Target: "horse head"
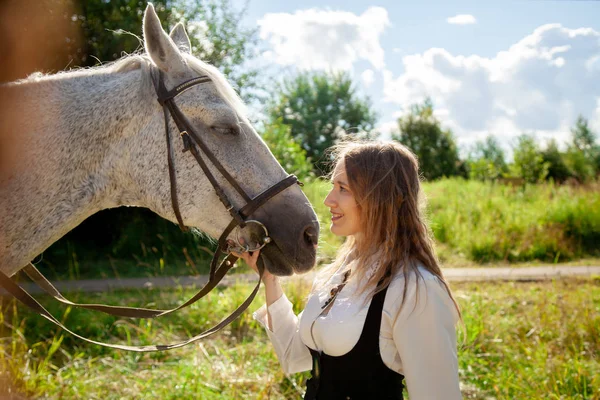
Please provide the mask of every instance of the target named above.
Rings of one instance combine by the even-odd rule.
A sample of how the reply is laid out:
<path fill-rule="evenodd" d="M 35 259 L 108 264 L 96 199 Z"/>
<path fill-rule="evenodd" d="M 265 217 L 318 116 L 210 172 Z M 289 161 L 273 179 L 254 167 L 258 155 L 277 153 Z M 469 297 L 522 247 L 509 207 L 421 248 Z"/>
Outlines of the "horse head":
<path fill-rule="evenodd" d="M 251 198 L 282 181 L 288 176 L 249 121 L 243 104 L 231 86 L 216 68 L 191 55 L 191 43 L 182 24 L 177 24 L 169 35 L 164 31 L 152 5 L 147 6 L 143 23 L 145 49 L 152 64 L 150 73 L 156 85 L 159 75 L 167 91 L 200 76 L 207 77 L 206 82 L 192 86 L 178 94 L 173 100 L 195 133 L 242 190 Z M 135 139 L 137 143 L 131 153 L 131 175 L 145 198 L 143 203 L 163 217 L 174 222 L 178 219 L 173 206 L 167 171 L 165 135 L 165 117 L 168 121 L 168 135 L 172 148 L 171 153 L 176 182 L 176 197 L 182 225 L 196 228 L 217 239 L 230 223 L 232 216 L 217 195 L 213 186 L 192 155 L 181 151 L 184 147 L 175 123 L 157 101 L 153 101 L 151 115 L 147 124 L 141 127 Z M 271 241 L 262 250 L 261 254 L 267 270 L 276 275 L 289 275 L 306 271 L 314 266 L 319 228 L 316 215 L 307 198 L 297 185 L 292 185 L 273 197 L 246 217 L 260 222 L 267 227 Z M 232 185 L 215 166 L 207 161 L 208 169 L 236 211 L 249 203 Z"/>

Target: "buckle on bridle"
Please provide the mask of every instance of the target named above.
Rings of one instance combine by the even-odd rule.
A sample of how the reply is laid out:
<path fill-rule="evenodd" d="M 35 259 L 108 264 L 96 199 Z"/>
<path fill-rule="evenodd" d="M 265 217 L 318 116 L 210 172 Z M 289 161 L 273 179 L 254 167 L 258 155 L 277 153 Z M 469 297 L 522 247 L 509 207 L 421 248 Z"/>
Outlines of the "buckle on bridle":
<path fill-rule="evenodd" d="M 247 220 L 245 223 L 246 227 L 252 226 L 254 224 L 261 228 L 261 234 L 257 235 L 253 232 L 249 232 L 249 238 L 245 238 L 241 236 L 242 233 L 245 228 L 236 227 L 234 240 L 230 239 L 227 242 L 226 253 L 237 252 L 237 253 L 258 251 L 271 242 L 272 240 L 265 225 L 256 220 Z M 249 239 L 249 244 L 245 241 Z"/>
<path fill-rule="evenodd" d="M 191 139 L 189 136 L 188 132 L 185 130 L 179 133 L 182 139 L 183 143 L 183 152 L 189 151 L 192 144 Z"/>

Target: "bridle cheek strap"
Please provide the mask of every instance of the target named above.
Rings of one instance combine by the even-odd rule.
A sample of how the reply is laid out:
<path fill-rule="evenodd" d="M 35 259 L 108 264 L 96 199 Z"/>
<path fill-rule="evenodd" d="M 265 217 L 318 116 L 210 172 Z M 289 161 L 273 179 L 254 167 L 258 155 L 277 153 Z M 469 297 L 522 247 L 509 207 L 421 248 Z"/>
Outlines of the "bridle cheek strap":
<path fill-rule="evenodd" d="M 188 229 L 183 222 L 179 206 L 177 192 L 177 185 L 176 176 L 173 158 L 171 142 L 170 137 L 170 133 L 168 121 L 168 111 L 166 107 L 163 107 L 165 127 L 166 140 L 167 144 L 167 156 L 168 168 L 170 183 L 170 193 L 172 206 L 179 226 L 182 231 L 186 232 Z"/>

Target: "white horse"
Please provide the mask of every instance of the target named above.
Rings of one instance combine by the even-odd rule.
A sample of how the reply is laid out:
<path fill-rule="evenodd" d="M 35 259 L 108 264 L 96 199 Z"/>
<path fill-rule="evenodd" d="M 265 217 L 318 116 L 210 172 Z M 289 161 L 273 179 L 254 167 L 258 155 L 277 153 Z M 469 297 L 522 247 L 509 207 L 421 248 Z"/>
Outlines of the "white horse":
<path fill-rule="evenodd" d="M 210 77 L 210 82 L 195 86 L 176 97 L 176 103 L 217 158 L 247 193 L 253 197 L 285 178 L 286 174 L 247 120 L 242 102 L 218 70 L 192 56 L 189 39 L 182 25 L 178 24 L 169 35 L 164 32 L 153 7 L 148 5 L 144 17 L 145 54 L 127 56 L 110 65 L 50 75 L 35 74 L 25 79 L 5 85 L 0 90 L 0 266 L 5 274 L 12 275 L 61 237 L 91 215 L 103 209 L 125 205 L 147 207 L 168 220 L 177 222 L 171 202 L 163 110 L 157 100 L 151 74 L 161 70 L 168 90 L 189 79 L 203 75 Z M 307 271 L 314 266 L 318 231 L 317 216 L 302 191 L 295 184 L 271 199 L 250 217 L 265 224 L 273 241 L 261 252 L 267 270 L 279 276 Z M 216 239 L 232 219 L 190 152 L 184 153 L 175 125 L 171 119 L 170 128 L 180 210 L 185 225 L 197 228 Z M 211 165 L 214 176 L 238 210 L 246 203 Z"/>

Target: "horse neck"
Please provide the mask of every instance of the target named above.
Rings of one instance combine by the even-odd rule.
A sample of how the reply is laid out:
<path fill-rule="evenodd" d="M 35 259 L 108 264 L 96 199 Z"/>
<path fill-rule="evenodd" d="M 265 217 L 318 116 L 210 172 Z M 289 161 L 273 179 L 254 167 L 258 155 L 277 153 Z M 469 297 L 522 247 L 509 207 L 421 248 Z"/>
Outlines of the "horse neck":
<path fill-rule="evenodd" d="M 137 69 L 121 73 L 92 72 L 67 74 L 11 85 L 3 91 L 3 99 L 12 99 L 4 115 L 10 122 L 3 123 L 3 131 L 8 133 L 2 144 L 11 159 L 3 163 L 0 170 L 0 207 L 10 212 L 0 213 L 0 257 L 9 273 L 14 272 L 89 216 L 102 209 L 123 204 L 137 205 L 132 192 L 127 192 L 128 182 L 122 182 L 124 165 L 131 142 L 149 120 L 154 98 L 148 94 L 148 83 L 142 83 L 143 70 Z"/>

